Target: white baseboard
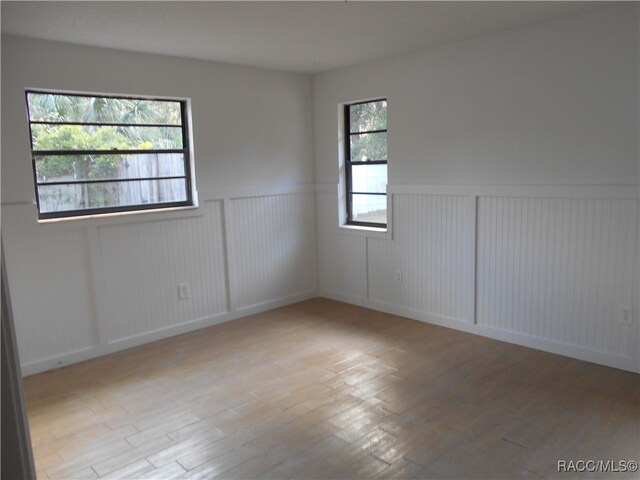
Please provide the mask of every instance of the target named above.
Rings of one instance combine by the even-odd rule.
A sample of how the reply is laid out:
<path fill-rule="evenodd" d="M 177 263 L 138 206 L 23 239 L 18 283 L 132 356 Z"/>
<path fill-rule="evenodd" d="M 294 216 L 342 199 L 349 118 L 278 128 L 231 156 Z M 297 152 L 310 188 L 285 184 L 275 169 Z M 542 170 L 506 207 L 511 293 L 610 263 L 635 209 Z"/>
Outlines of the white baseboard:
<path fill-rule="evenodd" d="M 631 358 L 612 354 L 552 340 L 470 323 L 465 320 L 440 316 L 404 307 L 366 299 L 360 297 L 322 289 L 319 291 L 311 290 L 250 306 L 242 307 L 234 312 L 224 312 L 207 317 L 109 342 L 107 345 L 95 345 L 21 365 L 22 375 L 26 376 L 57 368 L 59 362 L 68 365 L 196 330 L 303 301 L 319 296 L 436 325 L 445 327 L 548 352 L 633 372 L 640 373 L 640 367 L 634 364 Z"/>
<path fill-rule="evenodd" d="M 528 335 L 516 332 L 471 323 L 463 319 L 457 319 L 435 315 L 401 306 L 389 304 L 364 298 L 323 289 L 319 289 L 319 296 L 387 313 L 404 317 L 431 324 L 466 332 L 539 350 L 582 360 L 636 373 L 640 373 L 640 367 L 634 364 L 632 358 L 628 357 L 590 349 L 576 345 L 564 343 L 546 338 Z"/>
<path fill-rule="evenodd" d="M 317 290 L 311 290 L 272 300 L 239 309 L 234 312 L 223 312 L 183 323 L 111 341 L 105 345 L 96 345 L 34 361 L 21 365 L 21 372 L 23 376 L 28 376 L 112 353 L 156 341 L 179 335 L 203 328 L 223 323 L 237 319 L 317 297 Z"/>

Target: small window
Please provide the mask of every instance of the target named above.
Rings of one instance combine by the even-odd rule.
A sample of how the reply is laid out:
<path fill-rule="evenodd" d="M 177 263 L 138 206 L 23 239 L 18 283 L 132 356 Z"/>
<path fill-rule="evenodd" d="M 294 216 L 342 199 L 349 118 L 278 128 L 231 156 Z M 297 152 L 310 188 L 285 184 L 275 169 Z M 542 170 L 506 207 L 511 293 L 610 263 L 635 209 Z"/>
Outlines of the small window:
<path fill-rule="evenodd" d="M 387 223 L 387 198 L 386 194 L 387 178 L 387 103 L 386 99 L 348 104 L 344 107 L 345 141 L 345 171 L 347 224 L 385 228 Z"/>
<path fill-rule="evenodd" d="M 28 110 L 33 170 L 39 219 L 46 219 L 165 208 L 194 206 L 193 198 L 186 101 L 99 95 L 56 93 L 40 91 L 26 91 L 26 97 Z"/>

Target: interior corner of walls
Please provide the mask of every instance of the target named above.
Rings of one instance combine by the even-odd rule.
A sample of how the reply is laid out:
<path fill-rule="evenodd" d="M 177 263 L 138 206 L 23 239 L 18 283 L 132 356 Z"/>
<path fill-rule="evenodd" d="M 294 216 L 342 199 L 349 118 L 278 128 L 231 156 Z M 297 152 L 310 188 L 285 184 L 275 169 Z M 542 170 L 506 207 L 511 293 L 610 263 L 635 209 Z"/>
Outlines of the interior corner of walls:
<path fill-rule="evenodd" d="M 312 192 L 285 195 L 237 200 L 233 202 L 233 228 L 232 235 L 236 248 L 237 254 L 234 260 L 237 280 L 238 307 L 250 306 L 277 298 L 281 298 L 301 290 L 313 289 L 315 258 L 314 250 L 315 240 L 315 200 Z"/>
<path fill-rule="evenodd" d="M 346 303 L 363 307 L 367 308 L 371 308 L 370 304 L 364 296 L 355 295 L 337 291 L 326 288 L 321 287 L 318 291 L 318 297 L 325 298 Z"/>
<path fill-rule="evenodd" d="M 313 274 L 313 288 L 317 296 L 320 284 L 320 273 L 319 238 L 319 229 L 318 216 L 319 218 L 318 208 L 317 193 L 313 193 L 313 222 L 312 226 L 313 232 L 313 257 L 314 261 L 313 266 L 314 269 Z"/>
<path fill-rule="evenodd" d="M 289 294 L 283 297 L 272 299 L 262 302 L 256 304 L 239 307 L 237 311 L 238 315 L 246 316 L 297 303 L 308 300 L 317 296 L 317 291 L 314 287 L 307 290 L 295 293 Z"/>

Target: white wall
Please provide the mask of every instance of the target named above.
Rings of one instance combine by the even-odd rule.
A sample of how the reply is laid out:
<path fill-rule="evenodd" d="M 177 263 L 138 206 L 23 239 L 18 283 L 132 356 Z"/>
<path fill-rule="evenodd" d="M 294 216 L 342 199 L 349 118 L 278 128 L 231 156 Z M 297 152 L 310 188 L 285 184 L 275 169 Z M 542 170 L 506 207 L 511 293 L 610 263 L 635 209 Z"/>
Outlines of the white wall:
<path fill-rule="evenodd" d="M 320 74 L 314 77 L 314 122 L 316 165 L 316 182 L 337 182 L 336 103 L 385 96 L 388 100 L 388 147 L 393 163 L 389 165 L 389 182 L 393 184 L 622 184 L 638 183 L 638 4 L 628 3 L 596 9 L 547 23 L 480 37 L 452 45 Z"/>
<path fill-rule="evenodd" d="M 311 115 L 311 80 L 309 76 L 168 57 L 132 53 L 7 36 L 2 37 L 2 229 L 21 360 L 25 374 L 52 368 L 59 361 L 75 361 L 306 298 L 315 292 L 315 235 Z M 115 220 L 84 220 L 52 225 L 37 224 L 24 95 L 26 87 L 97 92 L 184 97 L 191 98 L 196 176 L 201 205 L 198 210 L 177 214 L 148 213 Z M 178 301 L 177 283 L 190 282 L 191 299 Z"/>
<path fill-rule="evenodd" d="M 463 330 L 640 372 L 638 299 L 639 74 L 639 4 L 628 3 L 611 5 L 541 24 L 472 39 L 459 43 L 321 74 L 314 77 L 314 127 L 320 293 L 327 296 Z M 338 227 L 338 103 L 381 97 L 388 98 L 389 191 L 393 196 L 393 240 L 356 236 Z M 633 306 L 635 317 L 631 326 L 621 322 L 620 306 Z M 402 284 L 395 283 L 397 270 L 405 273 Z"/>

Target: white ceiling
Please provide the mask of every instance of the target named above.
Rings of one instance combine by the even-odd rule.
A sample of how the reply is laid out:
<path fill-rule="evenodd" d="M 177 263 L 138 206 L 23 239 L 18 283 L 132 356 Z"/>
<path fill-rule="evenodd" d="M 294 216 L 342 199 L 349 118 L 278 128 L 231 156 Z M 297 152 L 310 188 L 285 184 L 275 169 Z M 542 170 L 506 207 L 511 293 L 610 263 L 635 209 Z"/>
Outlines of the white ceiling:
<path fill-rule="evenodd" d="M 312 73 L 354 64 L 546 20 L 600 5 L 601 2 L 379 2 L 161 2 L 18 2 L 2 1 L 2 33 L 126 50 L 169 55 Z"/>

